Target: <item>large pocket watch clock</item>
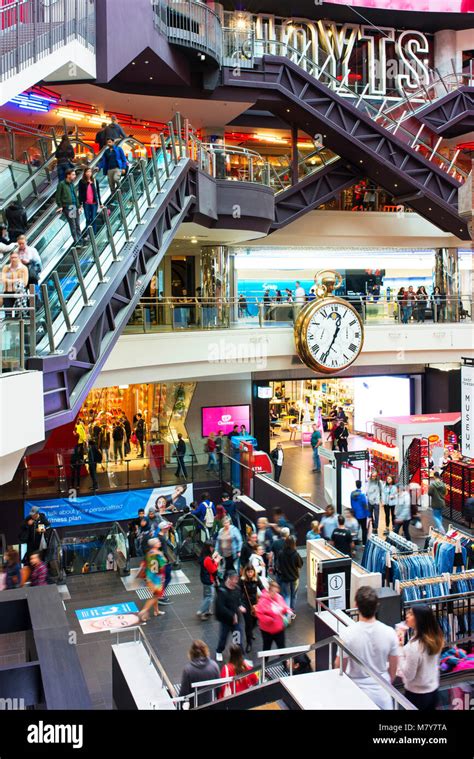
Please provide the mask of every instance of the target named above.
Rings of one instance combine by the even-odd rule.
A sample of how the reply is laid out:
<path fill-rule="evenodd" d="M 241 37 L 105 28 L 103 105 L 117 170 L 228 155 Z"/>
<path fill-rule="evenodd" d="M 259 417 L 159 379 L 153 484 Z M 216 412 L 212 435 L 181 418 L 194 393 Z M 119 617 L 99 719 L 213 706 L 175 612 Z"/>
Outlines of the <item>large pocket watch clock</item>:
<path fill-rule="evenodd" d="M 294 329 L 296 348 L 299 356 L 305 365 L 314 371 L 331 374 L 345 370 L 354 362 L 360 353 L 363 345 L 364 335 L 362 319 L 354 307 L 345 300 L 332 295 L 333 290 L 342 285 L 342 276 L 337 272 L 327 270 L 316 273 L 314 292 L 317 298 L 305 304 L 301 309 L 295 321 Z"/>

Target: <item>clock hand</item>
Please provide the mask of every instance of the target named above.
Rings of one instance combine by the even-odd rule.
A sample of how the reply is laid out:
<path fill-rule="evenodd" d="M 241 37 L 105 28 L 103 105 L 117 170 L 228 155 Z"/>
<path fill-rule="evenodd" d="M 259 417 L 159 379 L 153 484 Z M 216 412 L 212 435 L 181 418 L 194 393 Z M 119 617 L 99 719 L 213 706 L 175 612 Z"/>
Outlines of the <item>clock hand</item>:
<path fill-rule="evenodd" d="M 323 361 L 327 360 L 329 354 L 333 347 L 333 345 L 340 330 L 341 318 L 338 314 L 338 319 L 336 329 L 334 333 L 333 338 L 330 345 L 325 354 L 321 357 Z"/>

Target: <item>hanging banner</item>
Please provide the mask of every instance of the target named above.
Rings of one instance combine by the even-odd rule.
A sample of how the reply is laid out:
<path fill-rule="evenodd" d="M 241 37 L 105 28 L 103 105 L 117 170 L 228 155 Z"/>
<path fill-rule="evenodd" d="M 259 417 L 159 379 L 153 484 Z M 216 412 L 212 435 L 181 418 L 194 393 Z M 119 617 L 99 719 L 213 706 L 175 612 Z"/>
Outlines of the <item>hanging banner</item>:
<path fill-rule="evenodd" d="M 474 458 L 473 431 L 473 419 L 472 414 L 474 390 L 474 365 L 463 365 L 461 368 L 461 402 L 462 424 L 462 442 L 461 449 L 462 455 L 470 458 Z"/>
<path fill-rule="evenodd" d="M 64 498 L 33 501 L 25 501 L 24 508 L 25 517 L 29 515 L 32 506 L 38 507 L 46 516 L 53 528 L 80 525 L 128 520 L 136 518 L 139 509 L 143 508 L 147 513 L 151 506 L 158 511 L 164 511 L 167 507 L 173 510 L 182 510 L 185 506 L 189 506 L 193 499 L 193 485 L 186 486 L 181 484 L 174 487 L 171 485 L 158 488 L 126 491 L 79 497 L 72 499 Z"/>

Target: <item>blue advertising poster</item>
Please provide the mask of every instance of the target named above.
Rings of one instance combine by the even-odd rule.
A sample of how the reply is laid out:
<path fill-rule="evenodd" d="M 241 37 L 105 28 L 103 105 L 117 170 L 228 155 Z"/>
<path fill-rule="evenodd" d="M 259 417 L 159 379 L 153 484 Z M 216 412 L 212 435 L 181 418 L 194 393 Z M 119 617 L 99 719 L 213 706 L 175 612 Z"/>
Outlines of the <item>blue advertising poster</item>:
<path fill-rule="evenodd" d="M 138 617 L 138 608 L 134 602 L 129 602 L 125 603 L 119 603 L 112 605 L 76 610 L 76 614 L 83 633 L 88 634 L 116 630 L 127 627 L 132 627 L 141 623 Z"/>
<path fill-rule="evenodd" d="M 46 516 L 52 527 L 66 527 L 72 525 L 81 525 L 128 520 L 135 518 L 139 509 L 144 508 L 146 512 L 151 507 L 159 508 L 165 498 L 168 504 L 173 498 L 177 509 L 182 509 L 184 505 L 189 505 L 193 499 L 193 488 L 189 485 L 183 493 L 183 485 L 156 488 L 116 492 L 80 497 L 73 499 L 66 498 L 50 499 L 35 501 L 25 501 L 24 508 L 25 517 L 29 514 L 32 506 L 38 507 Z M 160 498 L 160 503 L 156 503 Z"/>

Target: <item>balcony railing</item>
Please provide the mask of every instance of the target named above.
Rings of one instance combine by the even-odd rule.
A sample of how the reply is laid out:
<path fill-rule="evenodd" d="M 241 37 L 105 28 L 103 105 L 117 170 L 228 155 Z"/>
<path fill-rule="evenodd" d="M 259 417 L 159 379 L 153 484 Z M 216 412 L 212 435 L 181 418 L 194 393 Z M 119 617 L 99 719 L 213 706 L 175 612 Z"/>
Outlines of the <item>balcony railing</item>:
<path fill-rule="evenodd" d="M 220 64 L 222 56 L 222 26 L 220 18 L 212 9 L 201 2 L 194 0 L 158 0 L 153 5 L 155 27 L 167 36 L 170 42 L 176 44 L 191 48 L 213 58 Z"/>
<path fill-rule="evenodd" d="M 202 330 L 252 328 L 266 328 L 292 326 L 302 304 L 257 296 L 230 299 L 202 297 L 155 297 L 142 298 L 124 332 L 129 334 L 178 331 L 183 330 Z M 366 325 L 389 324 L 405 324 L 409 327 L 414 324 L 472 322 L 472 296 L 463 294 L 458 297 L 443 296 L 435 301 L 431 297 L 425 302 L 417 302 L 410 308 L 397 301 L 396 296 L 370 296 L 353 294 L 342 297 L 355 307 Z"/>
<path fill-rule="evenodd" d="M 11 77 L 72 41 L 77 40 L 93 53 L 95 49 L 95 0 L 16 0 L 12 0 L 0 8 L 0 81 Z"/>

